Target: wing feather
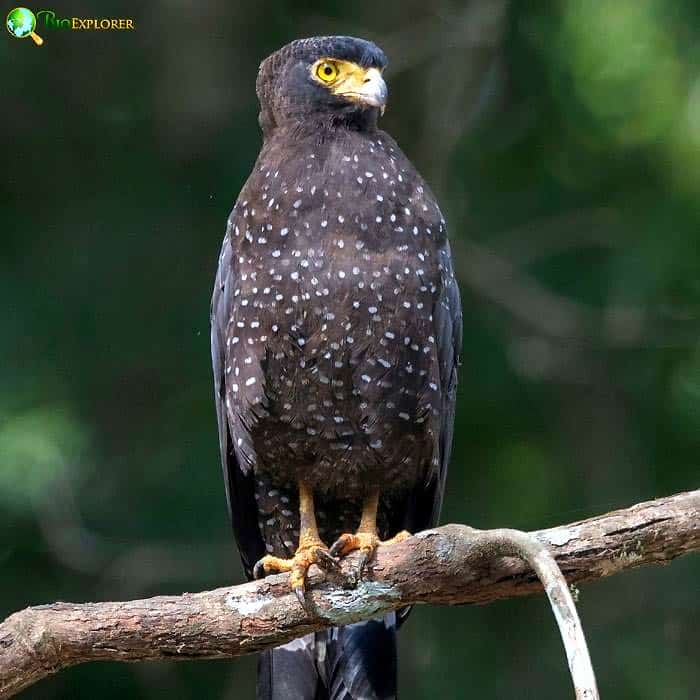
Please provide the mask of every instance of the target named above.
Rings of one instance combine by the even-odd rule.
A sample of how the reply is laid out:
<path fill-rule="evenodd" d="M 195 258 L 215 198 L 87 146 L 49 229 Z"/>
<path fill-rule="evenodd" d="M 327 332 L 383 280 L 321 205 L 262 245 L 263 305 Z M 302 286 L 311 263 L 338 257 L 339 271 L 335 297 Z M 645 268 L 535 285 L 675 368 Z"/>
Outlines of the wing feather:
<path fill-rule="evenodd" d="M 235 208 L 229 224 L 220 255 L 211 304 L 211 345 L 215 401 L 219 436 L 220 454 L 223 471 L 229 513 L 246 575 L 250 580 L 255 562 L 264 554 L 265 549 L 258 525 L 258 512 L 254 494 L 254 479 L 252 470 L 242 469 L 234 448 L 227 412 L 226 365 L 227 336 L 231 317 L 235 270 L 232 264 L 233 254 L 229 234 L 235 219 Z"/>

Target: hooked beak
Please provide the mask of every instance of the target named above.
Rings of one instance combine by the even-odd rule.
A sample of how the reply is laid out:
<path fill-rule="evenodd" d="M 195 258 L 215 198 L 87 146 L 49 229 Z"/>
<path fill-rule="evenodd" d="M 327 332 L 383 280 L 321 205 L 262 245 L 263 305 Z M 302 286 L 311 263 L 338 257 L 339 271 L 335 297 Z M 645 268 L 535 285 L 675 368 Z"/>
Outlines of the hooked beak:
<path fill-rule="evenodd" d="M 386 106 L 388 92 L 387 87 L 380 71 L 376 68 L 372 67 L 365 70 L 356 71 L 336 86 L 334 93 L 351 100 L 374 107 L 378 107 L 382 116 Z"/>

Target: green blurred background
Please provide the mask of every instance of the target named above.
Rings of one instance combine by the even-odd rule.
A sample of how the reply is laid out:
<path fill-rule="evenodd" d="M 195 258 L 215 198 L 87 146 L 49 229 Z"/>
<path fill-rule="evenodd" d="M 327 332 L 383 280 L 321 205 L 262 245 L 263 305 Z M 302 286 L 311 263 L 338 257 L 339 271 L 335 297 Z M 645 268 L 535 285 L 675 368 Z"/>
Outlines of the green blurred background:
<path fill-rule="evenodd" d="M 212 399 L 208 330 L 210 290 L 226 217 L 260 147 L 254 81 L 259 60 L 294 37 L 340 32 L 374 39 L 390 56 L 390 104 L 383 122 L 437 191 L 450 225 L 464 300 L 465 346 L 454 454 L 442 521 L 532 529 L 550 526 L 698 486 L 700 423 L 700 7 L 695 0 L 446 1 L 162 2 L 52 4 L 58 16 L 133 17 L 134 32 L 37 31 L 46 40 L 42 49 L 3 33 L 0 56 L 6 72 L 0 99 L 2 135 L 0 294 L 0 615 L 43 601 L 122 599 L 211 588 L 243 579 L 227 521 Z M 474 608 L 418 608 L 400 635 L 402 698 L 570 698 L 564 655 L 547 604 L 539 597 Z M 662 569 L 646 568 L 583 587 L 580 604 L 603 697 L 618 700 L 699 698 L 700 561 L 690 557 Z M 64 672 L 26 691 L 26 698 L 248 698 L 253 696 L 254 658 L 223 662 L 89 665 Z"/>

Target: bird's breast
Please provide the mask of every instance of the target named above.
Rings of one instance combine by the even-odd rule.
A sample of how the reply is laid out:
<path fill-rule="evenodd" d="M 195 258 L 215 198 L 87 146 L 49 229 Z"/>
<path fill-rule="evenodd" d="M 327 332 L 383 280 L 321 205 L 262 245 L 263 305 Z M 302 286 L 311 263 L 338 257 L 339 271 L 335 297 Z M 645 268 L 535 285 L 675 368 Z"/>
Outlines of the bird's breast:
<path fill-rule="evenodd" d="M 233 214 L 229 234 L 234 253 L 235 281 L 228 334 L 227 367 L 234 410 L 250 416 L 248 428 L 261 464 L 287 464 L 291 470 L 306 464 L 319 477 L 333 465 L 335 477 L 368 481 L 368 475 L 400 481 L 413 479 L 429 458 L 435 440 L 432 431 L 440 399 L 433 311 L 443 285 L 440 247 L 445 225 L 435 203 L 425 194 L 420 179 L 410 178 L 390 156 L 369 164 L 371 154 L 352 153 L 319 168 L 313 157 L 292 167 L 262 170 Z"/>

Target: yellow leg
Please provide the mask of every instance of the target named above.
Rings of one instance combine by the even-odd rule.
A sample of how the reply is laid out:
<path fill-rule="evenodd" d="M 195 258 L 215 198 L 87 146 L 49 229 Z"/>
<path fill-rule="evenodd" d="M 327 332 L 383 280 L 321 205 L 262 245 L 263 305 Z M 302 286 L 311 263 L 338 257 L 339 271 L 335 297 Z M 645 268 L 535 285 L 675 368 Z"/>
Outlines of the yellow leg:
<path fill-rule="evenodd" d="M 341 535 L 331 547 L 330 552 L 332 556 L 342 556 L 359 549 L 362 553 L 360 571 L 371 558 L 380 544 L 389 544 L 410 538 L 410 533 L 404 530 L 398 533 L 387 541 L 381 541 L 377 533 L 377 516 L 379 501 L 379 489 L 373 489 L 364 501 L 360 524 L 355 534 L 346 533 Z"/>
<path fill-rule="evenodd" d="M 301 603 L 304 604 L 305 581 L 310 565 L 315 564 L 324 569 L 337 568 L 338 564 L 330 554 L 328 548 L 320 538 L 317 527 L 312 489 L 305 481 L 299 481 L 299 502 L 300 522 L 298 546 L 293 558 L 287 559 L 269 555 L 262 557 L 256 564 L 254 568 L 254 578 L 260 578 L 269 573 L 290 572 L 290 586 Z"/>

